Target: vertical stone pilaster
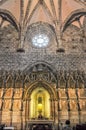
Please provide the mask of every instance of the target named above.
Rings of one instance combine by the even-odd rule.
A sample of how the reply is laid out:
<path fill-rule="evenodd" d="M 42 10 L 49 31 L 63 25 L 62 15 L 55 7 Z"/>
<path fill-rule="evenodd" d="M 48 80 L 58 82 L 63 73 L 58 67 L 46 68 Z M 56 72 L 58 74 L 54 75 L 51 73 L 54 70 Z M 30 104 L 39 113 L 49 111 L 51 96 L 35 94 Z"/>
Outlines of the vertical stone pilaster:
<path fill-rule="evenodd" d="M 31 99 L 28 99 L 28 104 L 27 108 L 28 106 L 27 110 L 28 120 L 30 119 L 30 103 Z"/>
<path fill-rule="evenodd" d="M 57 104 L 58 116 L 57 118 L 58 122 L 58 128 L 59 130 L 60 122 L 60 101 L 59 92 L 60 82 L 59 84 L 59 79 L 57 77 L 57 87 L 56 91 L 57 95 L 57 102 L 58 100 Z"/>
<path fill-rule="evenodd" d="M 23 44 L 24 40 L 24 30 L 23 26 L 24 18 L 24 0 L 20 0 L 20 24 L 21 28 L 20 35 L 20 41 L 19 48 L 22 48 L 23 50 L 23 46 L 24 42 Z"/>
<path fill-rule="evenodd" d="M 54 99 L 50 99 L 50 118 L 53 119 L 54 119 L 54 109 L 53 106 L 54 108 L 53 100 Z"/>
<path fill-rule="evenodd" d="M 68 90 L 68 79 L 66 79 L 66 82 L 65 91 L 67 98 L 68 111 L 68 117 L 70 121 L 70 100 Z"/>
<path fill-rule="evenodd" d="M 57 104 L 57 100 L 55 99 L 54 103 L 55 101 L 55 122 L 57 125 L 58 121 L 58 113 Z"/>
<path fill-rule="evenodd" d="M 62 6 L 62 0 L 58 0 L 58 34 L 59 32 L 58 37 L 59 48 L 62 48 L 62 44 L 61 35 L 61 30 L 62 18 L 62 14 L 61 10 Z"/>
<path fill-rule="evenodd" d="M 80 110 L 81 112 L 80 107 L 79 101 L 78 90 L 78 79 L 76 77 L 75 89 L 76 96 L 77 100 L 77 103 L 78 111 L 79 123 L 81 123 L 81 117 Z"/>
<path fill-rule="evenodd" d="M 25 103 L 26 101 L 25 106 L 25 125 L 28 120 L 28 113 L 27 115 L 28 111 L 28 100 L 26 99 Z"/>
<path fill-rule="evenodd" d="M 23 102 L 24 96 L 24 84 L 25 86 L 24 81 L 24 77 L 22 73 L 22 91 L 21 104 L 21 111 L 20 109 L 21 115 L 21 129 L 25 128 L 24 127 L 23 124 L 24 124 L 23 119 L 23 115 L 24 107 L 23 109 L 24 105 L 24 100 Z M 24 116 L 25 116 L 25 115 L 24 114 Z"/>
<path fill-rule="evenodd" d="M 0 29 L 1 28 L 5 20 L 2 18 L 0 25 Z"/>
<path fill-rule="evenodd" d="M 13 90 L 11 102 L 10 115 L 10 124 L 12 127 L 13 120 L 12 122 L 13 118 L 13 106 L 14 100 L 15 88 L 15 76 L 14 74 L 13 81 Z"/>
<path fill-rule="evenodd" d="M 3 111 L 4 103 L 4 98 L 6 91 L 6 79 L 7 79 L 6 75 L 7 77 L 6 72 L 4 72 L 3 77 L 3 87 L 2 85 L 3 89 L 2 100 L 1 111 L 1 123 L 2 121 L 3 112 L 2 111 Z"/>

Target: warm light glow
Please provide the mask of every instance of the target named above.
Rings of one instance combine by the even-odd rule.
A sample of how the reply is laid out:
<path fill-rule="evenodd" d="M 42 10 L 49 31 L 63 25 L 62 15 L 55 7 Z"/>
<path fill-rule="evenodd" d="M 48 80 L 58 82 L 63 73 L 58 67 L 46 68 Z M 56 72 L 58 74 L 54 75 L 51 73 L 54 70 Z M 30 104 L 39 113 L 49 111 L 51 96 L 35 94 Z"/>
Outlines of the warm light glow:
<path fill-rule="evenodd" d="M 41 112 L 42 110 L 42 106 L 43 108 L 42 104 L 38 104 L 38 111 Z"/>
<path fill-rule="evenodd" d="M 34 90 L 31 95 L 30 110 L 30 118 L 38 118 L 39 114 L 41 113 L 43 117 L 49 118 L 50 116 L 50 102 L 49 98 L 50 100 L 50 96 L 48 92 L 48 91 L 43 88 L 39 88 L 39 87 L 35 89 Z M 38 99 L 41 99 L 39 97 L 43 98 L 42 99 L 42 101 Z"/>

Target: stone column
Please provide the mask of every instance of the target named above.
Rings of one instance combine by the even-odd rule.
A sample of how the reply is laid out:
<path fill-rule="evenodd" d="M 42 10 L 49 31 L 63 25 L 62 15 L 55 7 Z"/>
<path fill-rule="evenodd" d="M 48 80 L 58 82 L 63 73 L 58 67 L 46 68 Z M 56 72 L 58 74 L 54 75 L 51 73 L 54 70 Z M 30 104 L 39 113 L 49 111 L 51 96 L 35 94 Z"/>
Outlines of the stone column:
<path fill-rule="evenodd" d="M 58 21 L 57 27 L 58 25 L 57 29 L 58 27 L 58 45 L 59 43 L 58 48 L 59 46 L 58 50 L 61 49 L 62 49 L 62 41 L 61 37 L 62 33 L 61 35 L 61 30 L 62 18 L 62 14 L 61 9 L 62 11 L 61 7 L 62 9 L 62 0 L 58 0 L 58 19 L 57 23 Z"/>
<path fill-rule="evenodd" d="M 26 100 L 25 103 L 26 101 L 25 106 L 25 122 L 27 122 L 27 98 Z"/>
<path fill-rule="evenodd" d="M 24 100 L 24 84 L 25 86 L 24 81 L 24 75 L 22 73 L 22 90 L 21 103 L 21 110 L 20 108 L 21 116 L 21 129 L 25 128 L 24 127 L 24 123 L 23 119 L 24 117 L 23 116 L 24 106 L 23 102 L 24 104 L 23 98 Z M 25 115 L 24 114 L 24 116 L 25 116 Z"/>
<path fill-rule="evenodd" d="M 13 115 L 13 106 L 14 100 L 15 88 L 15 76 L 14 74 L 13 85 L 13 90 L 11 102 L 10 115 L 10 123 L 11 127 L 12 125 L 13 121 L 12 123 Z"/>
<path fill-rule="evenodd" d="M 21 28 L 20 33 L 20 37 L 19 35 L 20 39 L 19 48 L 18 47 L 17 52 L 24 52 L 24 48 L 23 50 L 24 44 L 24 28 L 23 24 L 24 20 L 24 0 L 20 0 L 20 24 Z"/>
<path fill-rule="evenodd" d="M 51 95 L 50 100 L 50 118 L 51 116 L 53 120 L 54 118 L 54 102 L 53 95 Z"/>
<path fill-rule="evenodd" d="M 4 98 L 6 91 L 6 72 L 4 72 L 3 77 L 3 90 L 2 99 L 1 112 L 2 116 L 1 114 L 1 124 L 2 122 L 3 111 L 4 103 Z"/>
<path fill-rule="evenodd" d="M 67 98 L 68 111 L 68 117 L 70 121 L 70 100 L 68 92 L 68 79 L 66 79 L 66 84 L 65 91 Z"/>
<path fill-rule="evenodd" d="M 81 118 L 80 110 L 81 112 L 80 107 L 79 101 L 78 90 L 78 79 L 76 79 L 75 88 L 76 95 L 77 101 L 78 112 L 79 122 L 80 123 L 81 123 L 81 119 L 80 116 Z"/>
<path fill-rule="evenodd" d="M 57 125 L 58 121 L 58 114 L 57 110 L 58 112 L 57 105 L 57 100 L 56 99 L 54 100 L 55 106 L 55 122 Z"/>
<path fill-rule="evenodd" d="M 52 111 L 53 105 L 52 107 L 53 103 L 52 105 L 52 99 L 50 99 L 50 117 L 52 120 L 53 116 L 53 109 Z"/>
<path fill-rule="evenodd" d="M 2 18 L 0 25 L 0 29 L 1 28 L 5 20 Z"/>
<path fill-rule="evenodd" d="M 31 99 L 28 99 L 28 121 L 30 118 L 30 103 Z"/>
<path fill-rule="evenodd" d="M 0 125 L 2 121 L 2 110 L 0 110 Z"/>

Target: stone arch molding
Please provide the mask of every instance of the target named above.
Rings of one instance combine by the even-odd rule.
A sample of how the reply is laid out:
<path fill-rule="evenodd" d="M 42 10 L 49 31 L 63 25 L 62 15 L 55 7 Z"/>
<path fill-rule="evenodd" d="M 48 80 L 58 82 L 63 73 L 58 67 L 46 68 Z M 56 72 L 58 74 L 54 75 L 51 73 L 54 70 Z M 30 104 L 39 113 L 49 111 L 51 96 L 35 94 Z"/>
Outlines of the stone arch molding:
<path fill-rule="evenodd" d="M 49 83 L 52 82 L 56 83 L 57 81 L 57 74 L 56 73 L 57 71 L 55 67 L 51 65 L 46 62 L 43 62 L 39 61 L 41 62 L 36 63 L 38 62 L 32 64 L 28 67 L 25 68 L 24 73 L 26 73 L 26 76 L 27 74 L 30 78 L 31 76 L 33 80 L 31 81 L 37 81 L 35 80 L 39 81 L 37 80 L 42 81 L 43 80 L 49 82 Z"/>
<path fill-rule="evenodd" d="M 28 81 L 28 85 L 25 84 L 25 87 L 24 100 L 28 97 L 26 96 L 29 95 L 31 95 L 32 91 L 38 86 L 36 85 L 44 87 L 48 92 L 49 90 L 49 94 L 54 96 L 52 98 L 56 99 L 54 98 L 56 98 L 56 94 L 54 90 L 56 89 L 56 81 L 57 83 L 56 77 L 56 73 L 55 73 L 56 71 L 52 69 L 52 68 L 49 64 L 41 62 L 37 62 L 39 63 L 35 63 L 25 69 L 24 73 L 27 75 L 24 81 L 26 84 Z M 29 94 L 28 93 L 29 91 Z"/>
<path fill-rule="evenodd" d="M 49 94 L 51 99 L 57 99 L 57 95 L 54 87 L 52 87 L 54 86 L 44 81 L 40 82 L 42 81 L 38 82 L 35 82 L 29 85 L 29 87 L 25 89 L 24 98 L 23 100 L 30 99 L 32 93 L 36 88 L 40 86 L 40 88 L 44 88 L 47 92 L 48 91 Z"/>
<path fill-rule="evenodd" d="M 84 9 L 79 9 L 77 10 L 76 10 L 70 13 L 66 19 L 65 20 L 61 29 L 61 32 L 64 32 L 69 25 L 69 21 L 70 23 L 73 18 L 75 16 L 81 13 L 81 14 L 86 15 L 86 10 Z"/>
<path fill-rule="evenodd" d="M 0 9 L 0 16 L 5 20 L 11 23 L 19 33 L 20 30 L 20 26 L 17 20 L 13 14 L 9 11 L 5 9 Z"/>

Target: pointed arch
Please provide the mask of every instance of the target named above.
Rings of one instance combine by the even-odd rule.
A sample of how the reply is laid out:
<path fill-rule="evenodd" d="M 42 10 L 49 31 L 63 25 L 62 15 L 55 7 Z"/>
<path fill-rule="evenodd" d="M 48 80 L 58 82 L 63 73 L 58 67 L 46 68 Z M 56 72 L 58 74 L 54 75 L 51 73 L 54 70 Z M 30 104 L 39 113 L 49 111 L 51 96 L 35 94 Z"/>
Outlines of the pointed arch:
<path fill-rule="evenodd" d="M 20 26 L 17 20 L 13 14 L 9 11 L 5 9 L 0 9 L 0 16 L 5 20 L 11 23 L 19 33 L 20 30 Z"/>
<path fill-rule="evenodd" d="M 24 25 L 28 17 L 31 5 L 32 1 L 33 0 L 29 0 L 27 4 L 25 15 L 24 20 Z"/>
<path fill-rule="evenodd" d="M 33 17 L 34 13 L 37 9 L 37 7 L 38 9 L 41 5 L 43 9 L 44 8 L 46 11 L 48 15 L 52 22 L 53 22 L 53 17 L 49 9 L 44 1 L 42 1 L 42 4 L 40 0 L 39 0 L 37 4 L 36 4 L 29 17 L 26 22 L 25 27 L 25 29 L 28 25 L 32 17 Z"/>
<path fill-rule="evenodd" d="M 37 34 L 39 30 L 41 31 L 39 32 L 42 32 L 42 29 L 41 30 L 40 29 L 41 28 L 42 26 L 43 30 L 46 30 L 44 31 L 46 35 L 47 33 L 50 37 L 50 39 L 53 35 L 56 42 L 57 40 L 57 35 L 56 37 L 55 27 L 50 24 L 49 23 L 40 21 L 41 22 L 37 22 L 30 25 L 26 28 L 25 27 L 24 38 L 24 42 L 27 36 L 26 34 L 29 32 L 29 37 L 31 35 L 32 38 L 33 34 L 35 34 L 35 31 Z M 33 31 L 30 31 L 31 30 Z"/>
<path fill-rule="evenodd" d="M 39 61 L 37 62 L 36 62 L 30 65 L 25 68 L 24 72 L 27 73 L 27 72 L 30 73 L 32 72 L 32 68 L 35 66 L 40 65 L 40 64 L 46 66 L 51 72 L 55 77 L 56 80 L 57 75 L 56 77 L 57 73 L 55 72 L 57 72 L 56 68 L 52 65 L 51 65 L 44 61 Z"/>
<path fill-rule="evenodd" d="M 54 99 L 57 99 L 57 95 L 55 91 L 54 90 L 54 89 L 49 83 L 42 81 L 38 82 L 34 82 L 31 84 L 30 84 L 28 88 L 26 88 L 24 95 L 24 99 L 23 100 L 25 100 L 27 98 L 31 99 L 30 98 L 31 94 L 34 89 L 37 88 L 38 84 L 41 84 L 42 86 L 43 87 L 48 91 L 51 96 L 53 96 Z M 29 96 L 29 97 L 28 98 L 28 96 Z"/>
<path fill-rule="evenodd" d="M 78 19 L 83 16 L 86 15 L 86 10 L 84 9 L 79 9 L 77 10 L 76 10 L 72 12 L 71 11 L 71 15 L 70 13 L 69 15 L 64 22 L 62 27 L 61 30 L 63 33 L 70 24 Z"/>

